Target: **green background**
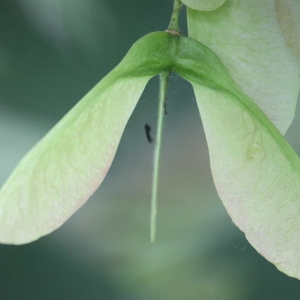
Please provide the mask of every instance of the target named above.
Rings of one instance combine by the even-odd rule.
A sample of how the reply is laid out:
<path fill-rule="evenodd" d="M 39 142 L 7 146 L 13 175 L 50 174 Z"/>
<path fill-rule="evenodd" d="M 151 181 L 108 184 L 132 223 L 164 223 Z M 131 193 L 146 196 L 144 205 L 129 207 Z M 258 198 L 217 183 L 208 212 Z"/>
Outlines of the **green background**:
<path fill-rule="evenodd" d="M 234 300 L 267 299 L 300 299 L 300 282 L 281 273 L 255 251 L 231 221 L 215 191 L 210 171 L 206 142 L 191 86 L 172 73 L 168 97 L 168 114 L 165 119 L 165 124 L 160 181 L 156 244 L 149 243 L 149 229 L 153 144 L 148 144 L 143 127 L 147 122 L 155 132 L 158 88 L 158 78 L 151 80 L 126 128 L 112 166 L 102 185 L 90 200 L 57 231 L 31 244 L 20 246 L 0 245 L 0 299 L 206 299 Z M 72 0 L 0 0 L 0 183 L 2 184 L 21 157 L 90 89 L 121 60 L 133 42 L 147 33 L 167 29 L 173 1 L 147 0 Z M 294 122 L 286 137 L 300 154 L 299 128 L 300 124 L 300 113 L 298 109 Z M 184 10 L 180 26 L 186 34 Z"/>

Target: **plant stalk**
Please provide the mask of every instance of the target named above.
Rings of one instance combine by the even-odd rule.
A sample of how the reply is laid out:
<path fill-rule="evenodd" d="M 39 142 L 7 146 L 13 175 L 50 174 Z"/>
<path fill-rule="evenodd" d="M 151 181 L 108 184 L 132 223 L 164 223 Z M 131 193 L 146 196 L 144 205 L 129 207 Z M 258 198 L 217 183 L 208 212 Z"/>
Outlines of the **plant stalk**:
<path fill-rule="evenodd" d="M 172 13 L 171 18 L 168 29 L 165 31 L 168 32 L 172 35 L 179 36 L 181 35 L 181 32 L 179 26 L 179 16 L 182 5 L 181 1 L 179 0 L 174 0 L 173 10 Z"/>
<path fill-rule="evenodd" d="M 169 72 L 163 72 L 159 74 L 160 78 L 159 99 L 158 110 L 157 131 L 155 144 L 154 157 L 154 162 L 152 184 L 151 206 L 150 225 L 150 239 L 152 244 L 155 241 L 156 229 L 157 201 L 158 197 L 159 169 L 161 152 L 162 140 L 163 126 L 164 116 L 167 112 L 166 107 L 166 99 L 167 89 L 169 77 Z M 182 4 L 180 0 L 174 0 L 173 9 L 168 29 L 165 31 L 170 33 L 171 35 L 180 36 L 181 32 L 179 28 L 179 17 L 180 11 Z"/>
<path fill-rule="evenodd" d="M 169 72 L 164 72 L 159 74 L 160 80 L 159 92 L 158 111 L 157 130 L 155 142 L 154 159 L 153 175 L 152 184 L 151 207 L 150 226 L 150 238 L 152 244 L 155 240 L 156 228 L 157 202 L 158 196 L 159 171 L 161 152 L 162 140 L 163 126 L 164 120 L 166 99 L 168 82 L 169 78 Z"/>

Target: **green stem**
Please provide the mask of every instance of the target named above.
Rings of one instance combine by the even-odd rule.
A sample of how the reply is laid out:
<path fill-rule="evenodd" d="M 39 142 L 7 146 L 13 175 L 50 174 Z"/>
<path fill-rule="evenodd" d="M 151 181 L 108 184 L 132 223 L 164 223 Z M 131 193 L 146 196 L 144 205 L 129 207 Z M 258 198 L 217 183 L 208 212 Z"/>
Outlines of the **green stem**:
<path fill-rule="evenodd" d="M 172 13 L 171 18 L 168 29 L 166 31 L 170 33 L 171 35 L 175 35 L 177 36 L 181 35 L 181 33 L 178 22 L 179 22 L 179 15 L 182 4 L 180 0 L 174 0 L 173 12 Z"/>
<path fill-rule="evenodd" d="M 158 195 L 159 170 L 161 151 L 162 139 L 163 125 L 165 109 L 166 98 L 168 81 L 169 77 L 169 72 L 160 73 L 160 80 L 159 97 L 158 110 L 157 131 L 155 143 L 154 158 L 153 178 L 152 185 L 151 207 L 150 232 L 150 239 L 153 244 L 155 239 L 156 229 L 157 201 Z"/>

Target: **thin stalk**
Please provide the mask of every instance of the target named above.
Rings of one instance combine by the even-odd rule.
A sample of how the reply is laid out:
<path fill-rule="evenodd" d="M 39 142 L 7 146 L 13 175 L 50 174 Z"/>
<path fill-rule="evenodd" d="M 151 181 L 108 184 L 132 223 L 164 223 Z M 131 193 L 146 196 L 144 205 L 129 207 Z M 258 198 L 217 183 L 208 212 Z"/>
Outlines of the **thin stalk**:
<path fill-rule="evenodd" d="M 170 33 L 171 35 L 175 35 L 177 36 L 181 35 L 181 32 L 179 26 L 179 15 L 182 4 L 180 0 L 174 0 L 174 4 L 172 13 L 171 18 L 168 29 L 166 31 Z"/>
<path fill-rule="evenodd" d="M 153 171 L 152 188 L 151 205 L 150 228 L 150 239 L 152 243 L 155 241 L 156 227 L 157 204 L 158 194 L 159 172 L 161 152 L 162 141 L 163 125 L 165 109 L 166 98 L 168 81 L 169 77 L 169 72 L 164 72 L 159 74 L 160 80 L 159 94 L 158 109 L 157 132 L 156 134 L 154 156 L 154 164 Z"/>

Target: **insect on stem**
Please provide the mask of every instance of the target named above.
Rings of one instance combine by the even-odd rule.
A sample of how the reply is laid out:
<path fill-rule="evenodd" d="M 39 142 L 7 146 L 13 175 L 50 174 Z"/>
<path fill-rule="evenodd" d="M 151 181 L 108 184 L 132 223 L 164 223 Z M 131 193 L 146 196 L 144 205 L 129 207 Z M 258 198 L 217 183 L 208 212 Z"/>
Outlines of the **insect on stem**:
<path fill-rule="evenodd" d="M 164 114 L 167 115 L 167 106 L 166 99 L 163 105 L 164 107 Z"/>
<path fill-rule="evenodd" d="M 152 129 L 151 127 L 147 122 L 144 127 L 145 129 L 146 136 L 149 143 L 152 143 L 153 139 L 151 135 L 151 131 Z"/>
<path fill-rule="evenodd" d="M 159 175 L 159 170 L 161 150 L 162 140 L 163 123 L 164 119 L 165 112 L 165 108 L 167 89 L 169 77 L 169 72 L 160 73 L 159 102 L 158 105 L 158 110 L 157 131 L 155 144 L 154 155 L 154 160 L 153 175 L 152 188 L 151 205 L 150 228 L 150 239 L 152 243 L 155 241 L 156 227 L 157 203 Z"/>

